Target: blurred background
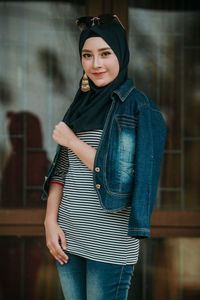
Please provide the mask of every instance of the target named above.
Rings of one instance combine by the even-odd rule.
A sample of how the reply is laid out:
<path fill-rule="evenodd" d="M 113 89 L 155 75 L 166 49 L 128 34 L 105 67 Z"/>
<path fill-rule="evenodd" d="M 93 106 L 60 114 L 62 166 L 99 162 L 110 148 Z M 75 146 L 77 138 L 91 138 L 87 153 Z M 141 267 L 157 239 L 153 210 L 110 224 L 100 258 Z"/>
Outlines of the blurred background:
<path fill-rule="evenodd" d="M 62 294 L 53 260 L 48 253 L 45 243 L 43 223 L 46 203 L 40 199 L 43 180 L 54 154 L 56 146 L 51 137 L 53 127 L 60 120 L 72 101 L 80 80 L 82 73 L 78 51 L 78 42 L 79 32 L 75 25 L 75 18 L 84 15 L 96 15 L 104 13 L 116 13 L 125 25 L 131 53 L 129 75 L 134 81 L 137 88 L 142 90 L 159 105 L 168 125 L 168 136 L 157 198 L 157 205 L 152 220 L 152 238 L 141 242 L 141 252 L 131 287 L 129 300 L 200 300 L 200 178 L 199 174 L 200 164 L 200 7 L 196 1 L 136 0 L 116 1 L 112 0 L 78 0 L 74 1 L 13 2 L 0 1 L 0 190 L 0 300 L 7 300 L 63 300 Z"/>

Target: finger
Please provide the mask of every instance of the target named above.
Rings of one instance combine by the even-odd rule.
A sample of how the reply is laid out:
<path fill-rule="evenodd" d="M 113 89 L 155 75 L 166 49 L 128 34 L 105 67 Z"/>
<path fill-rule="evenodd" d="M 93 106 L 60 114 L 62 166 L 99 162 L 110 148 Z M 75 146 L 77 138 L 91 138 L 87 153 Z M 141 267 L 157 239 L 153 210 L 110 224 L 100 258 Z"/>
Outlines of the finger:
<path fill-rule="evenodd" d="M 68 257 L 65 258 L 61 255 L 55 255 L 54 258 L 58 261 L 63 264 L 68 262 Z"/>
<path fill-rule="evenodd" d="M 68 127 L 66 123 L 62 121 L 58 124 L 63 127 Z"/>
<path fill-rule="evenodd" d="M 65 236 L 64 232 L 60 232 L 60 240 L 62 249 L 65 250 L 67 249 L 67 245 Z"/>
<path fill-rule="evenodd" d="M 68 258 L 67 254 L 63 251 L 61 247 L 59 247 L 61 246 L 57 247 L 55 251 L 55 255 L 53 256 L 55 256 L 62 260 L 63 262 L 67 262 Z"/>
<path fill-rule="evenodd" d="M 65 262 L 62 260 L 63 259 L 58 256 L 58 255 L 54 255 L 54 259 L 56 259 L 62 266 Z"/>
<path fill-rule="evenodd" d="M 54 132 L 52 136 L 52 137 L 54 140 L 55 142 L 57 139 L 56 134 Z"/>
<path fill-rule="evenodd" d="M 57 142 L 58 138 L 58 134 L 57 134 L 56 130 L 54 130 L 52 136 L 53 140 Z"/>
<path fill-rule="evenodd" d="M 61 252 L 57 252 L 54 250 L 50 250 L 51 255 L 61 264 L 67 263 L 68 259 L 68 256 L 67 255 L 63 255 Z"/>

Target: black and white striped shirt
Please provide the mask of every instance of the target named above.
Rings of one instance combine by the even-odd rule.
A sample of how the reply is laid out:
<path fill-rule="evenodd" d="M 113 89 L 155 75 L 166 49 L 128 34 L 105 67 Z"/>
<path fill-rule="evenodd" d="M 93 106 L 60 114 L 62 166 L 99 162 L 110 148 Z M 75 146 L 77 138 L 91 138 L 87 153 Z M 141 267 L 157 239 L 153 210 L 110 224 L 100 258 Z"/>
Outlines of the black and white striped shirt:
<path fill-rule="evenodd" d="M 59 208 L 58 219 L 58 223 L 65 233 L 67 242 L 67 250 L 72 253 L 87 258 L 102 262 L 121 264 L 134 264 L 138 261 L 139 245 L 139 240 L 128 236 L 128 224 L 130 209 L 129 207 L 118 212 L 110 213 L 103 210 L 101 206 L 96 192 L 94 188 L 93 179 L 93 172 L 87 168 L 79 158 L 69 149 L 62 147 L 58 163 L 52 181 L 60 182 L 64 184 L 63 191 L 63 196 Z M 82 140 L 97 149 L 101 136 L 102 130 L 91 130 L 77 133 L 77 136 Z"/>

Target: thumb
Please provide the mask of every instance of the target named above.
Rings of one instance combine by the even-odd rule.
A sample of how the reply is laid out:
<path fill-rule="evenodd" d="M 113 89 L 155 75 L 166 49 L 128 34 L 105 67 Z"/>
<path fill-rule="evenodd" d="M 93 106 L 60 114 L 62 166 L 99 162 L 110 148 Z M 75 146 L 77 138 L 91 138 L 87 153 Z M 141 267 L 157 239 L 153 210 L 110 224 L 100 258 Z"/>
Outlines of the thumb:
<path fill-rule="evenodd" d="M 61 230 L 60 233 L 60 238 L 61 246 L 63 250 L 66 250 L 67 248 L 66 240 L 64 232 Z"/>

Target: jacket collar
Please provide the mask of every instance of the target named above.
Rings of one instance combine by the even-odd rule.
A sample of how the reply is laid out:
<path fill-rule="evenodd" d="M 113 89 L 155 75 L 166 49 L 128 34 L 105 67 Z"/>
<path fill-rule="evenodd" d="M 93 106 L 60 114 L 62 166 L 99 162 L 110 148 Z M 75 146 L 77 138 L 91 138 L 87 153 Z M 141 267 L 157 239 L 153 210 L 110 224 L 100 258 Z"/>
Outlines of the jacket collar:
<path fill-rule="evenodd" d="M 124 102 L 130 93 L 134 88 L 134 84 L 132 80 L 131 79 L 127 79 L 121 86 L 120 84 L 120 87 L 113 91 L 111 97 L 113 99 L 115 94 L 116 95 L 117 95 L 119 99 L 123 102 Z"/>

